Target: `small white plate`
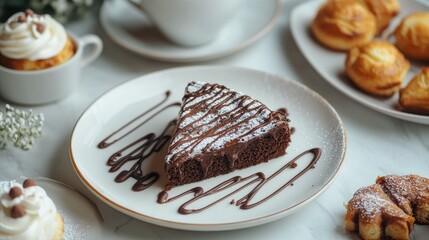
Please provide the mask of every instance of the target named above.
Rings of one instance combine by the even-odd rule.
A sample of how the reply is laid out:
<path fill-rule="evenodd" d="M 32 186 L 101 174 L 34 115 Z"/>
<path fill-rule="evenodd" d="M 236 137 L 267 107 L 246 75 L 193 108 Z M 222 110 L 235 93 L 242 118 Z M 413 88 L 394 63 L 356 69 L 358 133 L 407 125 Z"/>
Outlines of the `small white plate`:
<path fill-rule="evenodd" d="M 324 0 L 315 0 L 306 2 L 294 8 L 291 15 L 291 28 L 292 34 L 299 48 L 308 61 L 319 74 L 330 84 L 349 97 L 366 106 L 380 112 L 390 116 L 409 121 L 424 124 L 429 124 L 429 117 L 420 115 L 403 112 L 397 109 L 397 105 L 399 96 L 396 94 L 392 97 L 388 99 L 382 99 L 374 97 L 363 92 L 356 88 L 346 76 L 344 72 L 344 64 L 347 53 L 332 51 L 325 48 L 318 43 L 312 36 L 310 28 L 310 24 Z M 421 11 L 428 11 L 429 8 L 423 4 L 412 0 L 399 0 L 401 7 L 401 12 L 392 22 L 389 28 L 385 31 L 390 33 L 403 17 L 412 12 Z M 405 86 L 412 77 L 412 76 L 420 72 L 421 64 L 413 62 L 411 70 L 407 75 L 405 80 L 402 86 Z"/>
<path fill-rule="evenodd" d="M 279 0 L 247 0 L 243 7 L 212 43 L 197 47 L 183 47 L 175 45 L 164 38 L 158 30 L 153 26 L 148 18 L 141 12 L 130 5 L 127 1 L 119 0 L 114 0 L 110 1 L 105 1 L 101 9 L 100 16 L 100 21 L 103 28 L 108 35 L 118 44 L 131 51 L 146 57 L 164 61 L 175 62 L 193 62 L 210 60 L 222 57 L 240 50 L 254 43 L 268 33 L 272 28 L 280 13 L 281 8 Z"/>
<path fill-rule="evenodd" d="M 39 185 L 44 189 L 55 204 L 59 212 L 64 217 L 64 240 L 71 240 L 98 239 L 101 237 L 102 220 L 101 215 L 96 205 L 81 193 L 69 186 L 51 179 L 45 178 L 37 178 L 36 180 Z"/>
<path fill-rule="evenodd" d="M 329 103 L 318 94 L 297 82 L 263 72 L 248 69 L 229 67 L 187 67 L 162 71 L 143 76 L 114 88 L 98 99 L 85 111 L 76 124 L 70 142 L 70 152 L 72 164 L 84 184 L 97 196 L 115 209 L 134 217 L 151 223 L 173 228 L 204 231 L 211 230 L 225 230 L 249 227 L 273 221 L 289 214 L 313 200 L 332 183 L 343 161 L 345 154 L 345 132 L 339 116 Z M 172 93 L 164 105 L 181 100 L 186 84 L 195 80 L 222 84 L 260 100 L 272 109 L 285 107 L 290 114 L 291 126 L 296 129 L 286 155 L 262 164 L 203 181 L 174 188 L 169 194 L 173 196 L 196 186 L 200 186 L 207 190 L 234 176 L 247 176 L 260 171 L 269 176 L 299 154 L 311 148 L 320 147 L 323 151 L 316 168 L 309 171 L 296 181 L 292 187 L 288 187 L 266 202 L 252 209 L 244 210 L 230 203 L 232 199 L 237 200 L 250 189 L 227 199 L 215 206 L 197 214 L 183 215 L 178 213 L 178 208 L 187 198 L 164 204 L 157 204 L 157 195 L 163 190 L 166 180 L 163 171 L 163 165 L 167 146 L 147 159 L 143 166 L 143 172 L 156 171 L 162 176 L 155 184 L 141 192 L 134 192 L 130 189 L 136 181 L 132 178 L 122 183 L 115 183 L 114 178 L 123 170 L 128 170 L 134 162 L 128 163 L 115 173 L 109 173 L 106 163 L 109 156 L 131 142 L 151 132 L 159 135 L 168 123 L 178 115 L 178 107 L 168 109 L 149 121 L 126 138 L 106 149 L 97 148 L 98 143 L 113 131 L 150 108 L 164 98 L 166 90 Z M 293 169 L 288 169 L 272 180 L 255 199 L 266 196 L 285 183 L 305 167 L 312 156 L 308 155 Z M 206 204 L 212 200 L 203 198 L 199 204 Z"/>
<path fill-rule="evenodd" d="M 73 188 L 54 180 L 47 178 L 41 177 L 35 179 L 38 185 L 43 188 L 54 203 L 58 211 L 64 219 L 64 240 L 100 239 L 101 234 L 102 220 L 101 215 L 95 204 L 82 194 Z M 5 183 L 8 184 L 9 180 L 0 181 L 0 185 Z M 27 178 L 21 177 L 22 180 Z"/>
<path fill-rule="evenodd" d="M 64 239 L 82 240 L 85 239 L 99 239 L 102 234 L 101 230 L 102 220 L 101 215 L 96 205 L 84 195 L 73 188 L 62 183 L 48 178 L 37 178 L 36 181 L 46 192 L 55 204 L 59 212 L 64 219 Z"/>

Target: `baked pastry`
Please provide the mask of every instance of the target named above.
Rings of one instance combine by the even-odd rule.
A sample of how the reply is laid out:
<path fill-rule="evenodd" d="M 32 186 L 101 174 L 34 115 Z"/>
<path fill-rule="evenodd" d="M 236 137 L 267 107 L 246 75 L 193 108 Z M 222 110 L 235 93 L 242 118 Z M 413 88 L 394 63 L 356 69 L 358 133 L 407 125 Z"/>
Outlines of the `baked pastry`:
<path fill-rule="evenodd" d="M 410 81 L 406 87 L 400 90 L 400 94 L 399 103 L 400 105 L 405 111 L 420 114 L 429 115 L 429 67 L 422 68 L 422 72 L 418 74 Z"/>
<path fill-rule="evenodd" d="M 429 179 L 415 175 L 398 176 L 396 175 L 390 175 L 386 176 L 377 178 L 376 182 L 381 185 L 383 189 L 396 204 L 406 213 L 415 217 L 416 223 L 423 224 L 429 224 Z"/>
<path fill-rule="evenodd" d="M 346 207 L 347 208 L 347 212 L 345 216 L 346 230 L 350 232 L 358 231 L 361 238 L 365 240 L 376 240 L 385 237 L 393 240 L 398 239 L 404 240 L 409 239 L 409 235 L 413 227 L 414 222 L 414 218 L 405 212 L 395 204 L 383 190 L 382 186 L 378 184 L 375 184 L 370 186 L 359 189 L 348 203 Z"/>
<path fill-rule="evenodd" d="M 372 41 L 353 48 L 348 52 L 345 64 L 346 73 L 356 86 L 368 93 L 382 97 L 389 97 L 399 90 L 400 86 L 410 67 L 410 63 L 395 46 L 388 42 L 378 41 Z"/>
<path fill-rule="evenodd" d="M 174 134 L 170 143 L 165 163 L 165 168 L 168 178 L 167 189 L 180 185 L 199 181 L 262 163 L 285 154 L 290 141 L 291 132 L 288 125 L 287 111 L 271 111 L 265 105 L 258 101 L 221 85 L 198 82 L 190 82 L 186 89 Z"/>
<path fill-rule="evenodd" d="M 376 19 L 377 25 L 377 35 L 380 35 L 389 25 L 392 19 L 399 13 L 400 9 L 400 5 L 398 1 L 396 0 L 359 0 L 364 3 L 367 7 L 374 15 Z"/>
<path fill-rule="evenodd" d="M 325 46 L 331 49 L 345 51 L 354 47 L 372 40 L 377 32 L 377 25 L 375 16 L 360 2 L 355 0 L 328 0 L 321 6 L 311 24 L 311 29 L 316 39 Z"/>
<path fill-rule="evenodd" d="M 47 196 L 46 192 L 31 179 L 26 179 L 22 185 L 14 181 L 6 182 L 0 182 L 0 239 L 19 239 L 24 240 L 29 239 L 58 240 L 63 239 L 64 231 L 64 222 L 62 217 L 58 212 L 52 200 Z"/>
<path fill-rule="evenodd" d="M 358 231 L 362 239 L 380 239 L 385 237 L 391 239 L 409 239 L 409 235 L 413 227 L 414 222 L 421 224 L 429 224 L 429 179 L 415 175 L 397 176 L 395 174 L 376 178 L 376 184 L 358 190 L 347 204 L 347 212 L 345 218 L 346 230 L 351 232 Z"/>
<path fill-rule="evenodd" d="M 395 35 L 396 43 L 397 47 L 406 55 L 412 58 L 419 60 L 429 60 L 429 11 L 424 13 L 413 13 L 402 19 L 401 23 L 398 26 L 395 31 Z"/>
<path fill-rule="evenodd" d="M 76 46 L 72 39 L 67 34 L 63 26 L 48 15 L 39 15 L 35 14 L 30 10 L 23 12 L 19 12 L 11 16 L 0 28 L 0 65 L 17 70 L 39 70 L 49 68 L 61 64 L 69 59 L 75 54 Z"/>

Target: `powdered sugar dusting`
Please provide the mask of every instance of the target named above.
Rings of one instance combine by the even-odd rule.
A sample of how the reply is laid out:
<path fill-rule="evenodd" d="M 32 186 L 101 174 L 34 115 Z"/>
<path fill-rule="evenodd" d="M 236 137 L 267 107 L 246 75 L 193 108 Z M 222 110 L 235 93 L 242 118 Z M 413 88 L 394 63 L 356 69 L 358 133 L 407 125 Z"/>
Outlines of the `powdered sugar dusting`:
<path fill-rule="evenodd" d="M 197 92 L 199 90 L 203 87 L 205 83 L 203 82 L 194 82 L 191 84 L 189 84 L 185 90 L 185 94 Z"/>
<path fill-rule="evenodd" d="M 193 122 L 200 119 L 207 114 L 203 112 L 199 112 L 195 114 L 192 117 L 184 118 L 182 122 L 180 123 L 179 128 L 183 128 L 188 125 L 192 122 Z M 213 115 L 210 115 L 205 118 L 207 120 L 205 121 L 210 121 L 212 116 Z M 183 113 L 182 115 L 184 115 Z"/>
<path fill-rule="evenodd" d="M 359 216 L 359 220 L 367 222 L 371 222 L 383 216 L 389 216 L 407 219 L 409 216 L 404 212 L 392 201 L 389 198 L 382 188 L 380 184 L 375 184 L 368 187 L 365 187 L 358 190 L 348 204 L 348 209 L 356 211 Z"/>
<path fill-rule="evenodd" d="M 269 131 L 275 127 L 275 123 L 269 122 L 271 111 L 264 105 L 258 101 L 220 85 L 215 84 L 213 85 L 200 82 L 194 82 L 189 84 L 186 90 L 182 105 L 182 109 L 179 113 L 179 120 L 177 132 L 179 132 L 171 142 L 166 161 L 169 162 L 173 156 L 179 157 L 184 154 L 191 158 L 203 153 L 218 150 L 224 148 L 226 144 L 234 140 L 244 142 L 248 141 Z"/>
<path fill-rule="evenodd" d="M 80 222 L 82 223 L 73 223 L 69 221 L 69 216 L 65 213 L 63 211 L 59 210 L 60 214 L 63 216 L 64 220 L 64 240 L 83 240 L 88 238 L 86 237 L 89 226 L 82 221 Z"/>
<path fill-rule="evenodd" d="M 218 96 L 218 98 L 222 97 L 222 95 L 217 94 L 222 90 L 220 89 L 214 89 L 214 90 L 207 94 L 201 95 L 195 98 L 191 99 L 187 99 L 185 103 L 188 107 L 193 106 L 198 103 L 205 100 L 212 99 L 209 101 L 206 102 L 209 103 L 210 103 L 214 100 L 211 98 L 218 99 L 213 97 Z M 198 82 L 191 86 L 189 84 L 185 92 L 185 94 L 189 94 L 194 93 L 201 89 L 203 87 L 204 83 Z"/>
<path fill-rule="evenodd" d="M 381 184 L 388 195 L 406 212 L 412 214 L 411 206 L 415 206 L 418 202 L 426 197 L 429 193 L 429 179 L 414 175 L 399 176 L 395 175 L 390 175 L 377 179 L 377 183 Z"/>
<path fill-rule="evenodd" d="M 375 194 L 369 194 L 362 197 L 361 196 L 361 201 L 356 201 L 354 205 L 353 206 L 357 208 L 361 209 L 360 214 L 362 216 L 366 218 L 375 219 L 376 215 L 381 213 L 381 208 L 389 204 L 390 203 L 386 200 Z"/>

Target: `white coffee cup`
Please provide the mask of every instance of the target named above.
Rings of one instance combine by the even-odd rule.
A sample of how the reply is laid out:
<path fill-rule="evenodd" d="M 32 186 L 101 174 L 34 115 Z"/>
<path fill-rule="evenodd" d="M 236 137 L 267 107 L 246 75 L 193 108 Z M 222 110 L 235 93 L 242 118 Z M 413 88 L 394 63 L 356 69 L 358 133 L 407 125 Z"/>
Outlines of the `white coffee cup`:
<path fill-rule="evenodd" d="M 179 45 L 186 46 L 196 46 L 205 44 L 215 39 L 219 33 L 228 23 L 238 11 L 242 5 L 243 0 L 127 0 L 134 6 L 141 10 L 149 16 L 153 22 L 166 38 Z"/>
<path fill-rule="evenodd" d="M 77 49 L 74 55 L 65 62 L 57 66 L 41 70 L 28 71 L 20 70 L 15 70 L 4 67 L 0 65 L 0 96 L 5 99 L 14 103 L 29 105 L 42 104 L 56 101 L 64 98 L 72 93 L 76 89 L 80 79 L 81 69 L 87 65 L 98 57 L 102 51 L 103 45 L 101 40 L 98 36 L 91 34 L 78 38 L 75 37 L 69 33 L 71 37 L 76 45 Z M 93 47 L 84 51 L 87 46 Z"/>

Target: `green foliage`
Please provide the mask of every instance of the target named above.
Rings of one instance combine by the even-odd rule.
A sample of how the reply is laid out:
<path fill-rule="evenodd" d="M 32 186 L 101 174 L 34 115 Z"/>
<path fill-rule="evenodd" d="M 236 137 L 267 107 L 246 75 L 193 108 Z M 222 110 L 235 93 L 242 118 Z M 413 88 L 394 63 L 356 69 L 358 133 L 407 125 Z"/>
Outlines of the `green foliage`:
<path fill-rule="evenodd" d="M 0 21 L 2 22 L 6 21 L 8 17 L 17 12 L 22 11 L 29 8 L 33 9 L 35 13 L 42 14 L 49 14 L 62 23 L 65 23 L 72 20 L 84 17 L 87 13 L 91 11 L 94 5 L 94 0 L 0 0 Z"/>

